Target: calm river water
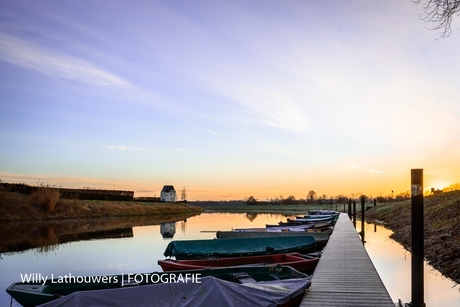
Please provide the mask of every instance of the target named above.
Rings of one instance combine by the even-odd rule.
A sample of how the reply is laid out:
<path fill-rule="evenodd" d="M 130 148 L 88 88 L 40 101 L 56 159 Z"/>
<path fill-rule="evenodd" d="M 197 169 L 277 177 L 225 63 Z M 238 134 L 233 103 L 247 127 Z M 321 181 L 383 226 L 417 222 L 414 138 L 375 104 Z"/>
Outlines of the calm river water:
<path fill-rule="evenodd" d="M 54 234 L 53 229 L 46 228 L 45 237 L 51 232 L 54 239 L 53 246 L 40 247 L 14 252 L 4 252 L 0 254 L 0 306 L 10 306 L 10 297 L 4 290 L 13 282 L 21 280 L 21 275 L 38 273 L 43 276 L 54 277 L 67 275 L 82 276 L 161 271 L 161 267 L 157 264 L 157 260 L 164 259 L 163 253 L 170 240 L 193 239 L 211 239 L 215 237 L 215 230 L 229 230 L 233 228 L 254 227 L 265 227 L 265 224 L 272 224 L 286 220 L 287 216 L 268 214 L 249 215 L 243 214 L 206 213 L 177 222 L 158 225 L 129 227 L 122 230 L 95 233 L 100 239 L 93 239 L 88 235 L 67 235 L 64 243 Z M 390 231 L 381 226 L 366 223 L 365 230 L 366 248 L 388 291 L 395 302 L 399 299 L 410 303 L 410 253 L 406 252 L 401 245 L 389 238 Z M 425 302 L 427 306 L 460 306 L 460 296 L 459 287 L 431 267 L 425 266 Z M 361 229 L 358 221 L 357 230 Z M 13 301 L 13 306 L 20 305 Z"/>

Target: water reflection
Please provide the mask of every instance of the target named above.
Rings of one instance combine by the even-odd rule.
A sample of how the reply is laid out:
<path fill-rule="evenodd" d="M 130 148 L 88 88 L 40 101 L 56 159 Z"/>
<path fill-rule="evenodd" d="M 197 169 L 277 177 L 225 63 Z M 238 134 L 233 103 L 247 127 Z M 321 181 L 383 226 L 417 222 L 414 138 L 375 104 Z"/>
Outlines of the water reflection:
<path fill-rule="evenodd" d="M 160 233 L 161 233 L 163 238 L 166 239 L 172 239 L 174 236 L 176 232 L 176 224 L 175 222 L 173 223 L 162 223 L 160 226 Z"/>
<path fill-rule="evenodd" d="M 165 238 L 172 238 L 175 233 L 175 221 L 182 220 L 186 220 L 190 215 L 185 216 L 167 217 L 166 218 L 148 217 L 112 218 L 79 219 L 31 222 L 0 223 L 0 253 L 22 252 L 31 249 L 35 249 L 40 253 L 45 253 L 56 250 L 59 245 L 70 242 L 86 240 L 133 237 L 133 227 L 137 226 L 154 225 L 163 225 L 162 232 Z"/>
<path fill-rule="evenodd" d="M 44 275 L 63 275 L 68 274 L 84 276 L 161 271 L 161 267 L 157 264 L 157 260 L 164 259 L 163 253 L 170 239 L 165 240 L 161 232 L 161 224 L 175 224 L 174 240 L 213 239 L 217 230 L 226 231 L 236 228 L 252 228 L 263 227 L 267 224 L 275 224 L 294 215 L 268 214 L 260 214 L 248 217 L 245 213 L 238 214 L 224 213 L 207 213 L 190 217 L 173 217 L 168 220 L 112 219 L 103 222 L 99 220 L 84 220 L 73 223 L 67 221 L 61 225 L 53 223 L 18 223 L 13 227 L 0 224 L 0 248 L 4 251 L 0 255 L 0 306 L 9 306 L 10 298 L 4 290 L 13 282 L 20 280 L 20 274 L 29 273 L 40 273 Z M 393 300 L 401 299 L 406 302 L 410 302 L 410 254 L 400 244 L 389 238 L 392 232 L 382 226 L 365 223 L 365 247 L 389 293 Z M 425 277 L 425 301 L 428 306 L 460 306 L 460 294 L 454 283 L 429 266 L 426 266 Z M 6 245 L 27 247 L 20 252 L 4 252 Z M 85 234 L 98 232 L 99 240 L 83 239 Z M 69 239 L 68 244 L 61 244 L 67 234 Z M 357 225 L 358 232 L 362 227 L 358 220 Z M 42 251 L 38 246 L 42 244 Z M 102 239 L 105 235 L 108 239 Z M 27 246 L 23 242 L 29 242 Z"/>
<path fill-rule="evenodd" d="M 389 237 L 393 232 L 381 225 L 369 223 L 365 223 L 364 226 L 366 236 L 365 248 L 378 272 L 390 295 L 395 302 L 399 299 L 405 302 L 411 302 L 411 259 L 410 252 L 404 249 L 404 247 Z M 441 273 L 425 262 L 424 268 L 425 298 L 425 302 L 427 306 L 460 306 L 460 290 L 455 282 L 443 276 Z M 361 229 L 361 221 L 358 220 L 356 229 Z"/>
<path fill-rule="evenodd" d="M 258 214 L 256 213 L 246 213 L 246 218 L 250 221 L 256 220 L 254 219 L 256 218 Z"/>

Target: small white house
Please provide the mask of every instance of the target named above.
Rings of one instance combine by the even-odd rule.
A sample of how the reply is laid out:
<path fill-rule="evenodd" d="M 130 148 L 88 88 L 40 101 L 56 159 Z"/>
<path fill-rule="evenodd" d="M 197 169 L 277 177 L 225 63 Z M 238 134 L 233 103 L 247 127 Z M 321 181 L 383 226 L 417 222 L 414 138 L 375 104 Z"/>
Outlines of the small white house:
<path fill-rule="evenodd" d="M 175 202 L 176 200 L 176 192 L 173 186 L 171 185 L 165 185 L 162 190 L 161 193 L 161 201 L 168 202 Z"/>

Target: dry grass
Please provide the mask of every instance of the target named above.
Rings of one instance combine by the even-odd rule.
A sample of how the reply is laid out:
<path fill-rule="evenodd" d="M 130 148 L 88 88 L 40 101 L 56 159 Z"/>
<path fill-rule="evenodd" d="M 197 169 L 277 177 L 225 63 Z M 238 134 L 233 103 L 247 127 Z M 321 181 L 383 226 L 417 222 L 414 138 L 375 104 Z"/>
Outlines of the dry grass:
<path fill-rule="evenodd" d="M 54 212 L 53 211 L 55 207 L 55 206 L 59 199 L 60 195 L 59 190 L 48 187 L 39 187 L 37 190 L 30 195 L 30 204 L 34 205 L 38 205 L 42 210 L 48 213 Z"/>
<path fill-rule="evenodd" d="M 28 196 L 16 193 L 12 193 L 4 191 L 0 191 L 0 221 L 19 221 L 34 220 L 57 219 L 88 218 L 111 217 L 122 217 L 152 215 L 200 214 L 203 210 L 201 208 L 181 203 L 151 203 L 120 201 L 98 201 L 59 199 L 57 194 L 46 191 L 32 195 L 28 199 Z"/>

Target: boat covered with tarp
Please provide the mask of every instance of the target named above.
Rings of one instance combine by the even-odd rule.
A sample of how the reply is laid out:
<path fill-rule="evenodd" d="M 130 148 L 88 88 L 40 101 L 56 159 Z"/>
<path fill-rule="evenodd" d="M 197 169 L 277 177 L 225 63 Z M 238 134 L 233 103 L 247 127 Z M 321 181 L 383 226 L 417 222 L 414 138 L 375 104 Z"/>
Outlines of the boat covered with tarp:
<path fill-rule="evenodd" d="M 307 253 L 315 250 L 316 246 L 316 239 L 312 236 L 292 236 L 290 237 L 271 237 L 249 238 L 221 239 L 195 240 L 177 240 L 169 243 L 164 253 L 164 257 L 174 257 L 177 259 L 191 259 L 211 257 L 235 257 L 252 256 L 272 254 L 287 253 L 292 252 Z"/>
<path fill-rule="evenodd" d="M 266 232 L 268 231 L 216 231 L 216 238 L 219 239 L 248 238 L 257 238 L 268 237 L 272 238 L 281 237 L 309 236 L 313 236 L 317 243 L 317 247 L 321 248 L 325 246 L 329 239 L 330 234 L 332 233 L 332 228 L 330 231 L 324 232 L 305 232 L 307 231 L 299 232 L 301 231 L 287 232 L 280 231 L 278 232 L 272 231 Z"/>
<path fill-rule="evenodd" d="M 172 272 L 155 272 L 115 275 L 91 276 L 69 276 L 65 280 L 60 278 L 49 280 L 43 283 L 39 282 L 16 282 L 10 285 L 6 290 L 17 302 L 26 307 L 33 307 L 63 298 L 78 292 L 97 293 L 101 290 L 117 290 L 129 288 L 137 288 L 140 292 L 149 290 L 149 288 L 143 288 L 149 285 L 157 286 L 163 283 L 172 284 L 184 284 L 197 283 L 205 277 L 210 276 L 230 282 L 239 283 L 254 283 L 270 281 L 278 281 L 290 279 L 298 279 L 309 280 L 310 276 L 299 271 L 289 266 L 277 265 L 269 266 L 248 266 L 194 270 L 188 270 Z M 82 301 L 79 304 L 79 295 L 73 295 L 78 297 L 71 300 L 60 300 L 70 304 L 71 302 L 77 306 L 93 306 L 100 302 L 97 300 L 93 300 L 92 305 L 88 305 Z M 98 306 L 113 306 L 107 301 L 102 301 Z M 122 304 L 123 300 L 120 300 L 120 304 L 115 305 L 132 306 L 131 303 Z M 94 294 L 85 294 L 85 300 Z M 100 292 L 103 293 L 119 293 L 117 292 Z M 157 306 L 169 306 L 161 304 Z M 306 284 L 310 284 L 307 280 Z"/>
<path fill-rule="evenodd" d="M 233 307 L 272 306 L 298 306 L 305 292 L 311 285 L 311 280 L 306 278 L 300 279 L 281 280 L 244 284 L 237 284 L 209 276 L 201 279 L 200 283 L 166 283 L 155 285 L 149 285 L 141 287 L 132 287 L 120 289 L 112 289 L 93 291 L 81 291 L 45 304 L 41 307 L 93 306 L 207 306 Z"/>

